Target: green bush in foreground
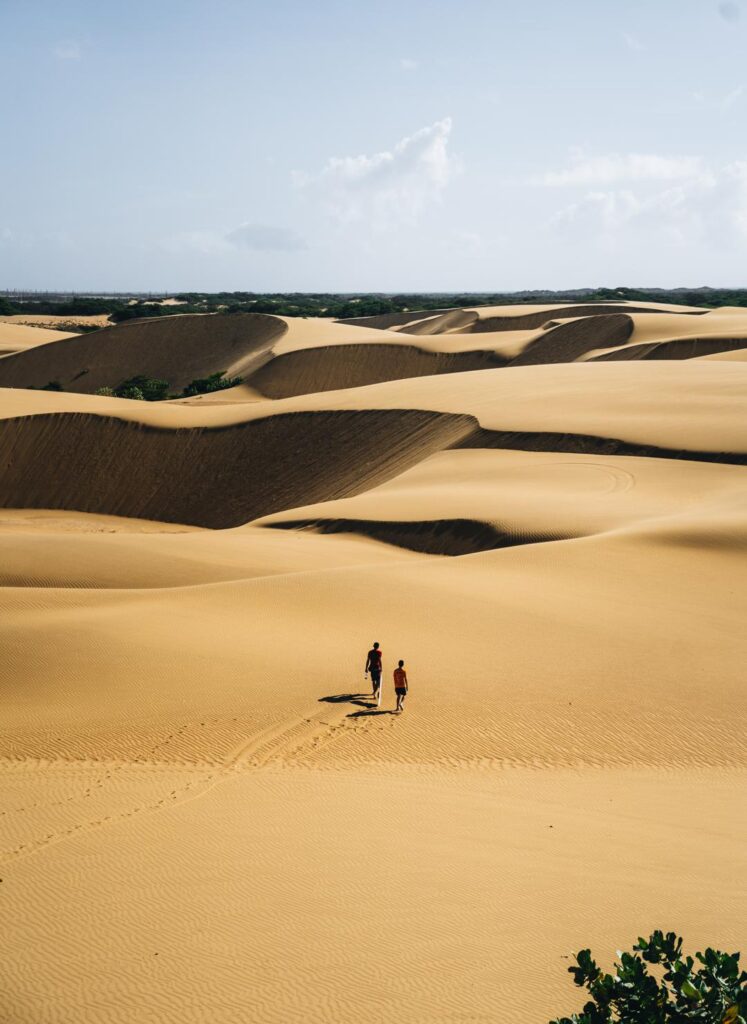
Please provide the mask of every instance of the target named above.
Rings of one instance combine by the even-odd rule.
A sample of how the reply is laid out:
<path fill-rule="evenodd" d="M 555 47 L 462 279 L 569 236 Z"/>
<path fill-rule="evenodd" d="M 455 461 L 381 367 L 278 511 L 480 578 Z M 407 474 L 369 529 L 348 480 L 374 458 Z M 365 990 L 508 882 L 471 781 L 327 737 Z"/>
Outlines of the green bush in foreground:
<path fill-rule="evenodd" d="M 697 963 L 690 956 L 682 958 L 682 939 L 670 932 L 655 931 L 648 940 L 640 938 L 632 953 L 622 953 L 612 975 L 601 972 L 587 948 L 576 955 L 577 966 L 568 968 L 576 985 L 587 989 L 592 997 L 581 1013 L 557 1019 L 550 1024 L 693 1024 L 747 1024 L 747 972 L 739 970 L 739 953 L 727 954 L 709 949 L 695 954 Z M 649 964 L 658 968 L 655 977 L 650 971 Z"/>

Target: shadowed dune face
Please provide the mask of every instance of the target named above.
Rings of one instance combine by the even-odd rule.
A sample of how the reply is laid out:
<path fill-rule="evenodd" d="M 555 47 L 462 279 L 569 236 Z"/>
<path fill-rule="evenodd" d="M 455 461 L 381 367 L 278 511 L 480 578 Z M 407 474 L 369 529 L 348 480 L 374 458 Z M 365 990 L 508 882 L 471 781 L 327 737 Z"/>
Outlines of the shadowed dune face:
<path fill-rule="evenodd" d="M 360 345 L 353 344 L 303 349 L 278 356 L 262 366 L 248 378 L 247 383 L 267 397 L 275 399 L 361 386 L 406 378 L 494 368 L 507 365 L 508 360 L 500 355 L 484 350 L 457 353 L 433 352 L 405 345 L 389 345 L 384 343 Z"/>
<path fill-rule="evenodd" d="M 455 312 L 461 312 L 461 310 L 447 309 L 439 309 L 424 311 L 409 311 L 356 318 L 345 318 L 336 322 L 352 326 L 362 326 L 380 329 L 390 329 L 422 321 L 434 317 Z"/>
<path fill-rule="evenodd" d="M 398 473 L 471 432 L 477 424 L 472 417 L 419 411 L 377 410 L 278 415 L 221 428 L 163 429 L 86 413 L 40 415 L 4 420 L 0 425 L 0 499 L 6 508 L 58 508 L 222 528 L 235 526 L 282 509 L 354 494 Z M 48 466 L 48 473 L 35 473 L 37 465 Z"/>
<path fill-rule="evenodd" d="M 724 451 L 706 451 L 687 449 L 679 449 L 625 441 L 615 438 L 583 434 L 542 431 L 503 431 L 480 428 L 457 440 L 453 447 L 517 450 L 537 452 L 562 452 L 581 454 L 636 456 L 652 458 L 680 459 L 738 465 L 747 465 L 747 453 Z"/>
<path fill-rule="evenodd" d="M 574 361 L 592 349 L 622 345 L 629 339 L 633 331 L 633 320 L 627 314 L 617 313 L 613 314 L 589 316 L 551 327 L 527 346 L 522 353 L 512 360 L 511 366 L 543 364 Z"/>
<path fill-rule="evenodd" d="M 530 329 L 541 327 L 550 320 L 566 317 L 593 317 L 612 314 L 651 313 L 664 313 L 667 311 L 628 305 L 613 305 L 597 304 L 560 307 L 547 311 L 524 314 L 492 316 L 475 320 L 470 327 L 470 333 L 492 332 L 504 330 Z M 704 311 L 691 311 L 688 315 L 703 315 Z"/>
<path fill-rule="evenodd" d="M 411 324 L 407 323 L 401 327 L 399 332 L 403 334 L 410 334 L 418 336 L 426 336 L 448 332 L 467 332 L 472 324 L 477 320 L 477 313 L 470 310 L 458 309 L 423 319 Z"/>
<path fill-rule="evenodd" d="M 99 331 L 54 342 L 53 347 L 43 346 L 10 356 L 0 361 L 0 387 L 42 387 L 51 380 L 59 381 L 65 391 L 93 394 L 100 387 L 113 387 L 129 377 L 139 374 L 169 381 L 171 387 L 182 388 L 193 380 L 218 372 L 241 376 L 268 357 L 273 344 L 288 330 L 286 324 L 278 318 L 262 314 L 186 314 L 126 322 Z"/>
<path fill-rule="evenodd" d="M 303 519 L 271 522 L 266 524 L 270 529 L 311 530 L 324 534 L 357 534 L 414 551 L 435 555 L 457 556 L 525 544 L 558 539 L 557 535 L 549 536 L 513 533 L 500 530 L 488 523 L 465 519 L 441 519 L 429 521 L 396 521 L 345 519 Z"/>
<path fill-rule="evenodd" d="M 658 360 L 691 359 L 724 352 L 732 352 L 747 348 L 747 338 L 709 337 L 675 339 L 647 344 L 631 345 L 591 357 L 589 361 L 599 361 L 632 360 L 638 359 L 649 360 L 654 359 Z"/>

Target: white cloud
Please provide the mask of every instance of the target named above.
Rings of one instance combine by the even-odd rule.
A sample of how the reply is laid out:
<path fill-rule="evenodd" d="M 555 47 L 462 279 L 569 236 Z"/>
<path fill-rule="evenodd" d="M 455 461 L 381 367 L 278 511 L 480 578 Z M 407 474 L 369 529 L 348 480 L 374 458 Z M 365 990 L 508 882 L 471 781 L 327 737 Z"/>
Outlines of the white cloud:
<path fill-rule="evenodd" d="M 418 62 L 412 58 L 404 57 L 400 59 L 399 64 L 401 69 L 405 71 L 415 71 L 418 67 Z"/>
<path fill-rule="evenodd" d="M 639 38 L 632 34 L 627 32 L 623 32 L 622 37 L 629 49 L 635 52 L 641 52 L 645 49 L 645 45 Z"/>
<path fill-rule="evenodd" d="M 722 109 L 728 109 L 740 100 L 745 94 L 745 85 L 739 85 L 724 96 L 721 101 L 721 105 Z"/>
<path fill-rule="evenodd" d="M 741 15 L 741 11 L 738 3 L 728 1 L 720 3 L 718 7 L 719 13 L 723 19 L 729 22 L 734 23 L 738 21 Z"/>
<path fill-rule="evenodd" d="M 185 252 L 196 252 L 205 255 L 219 255 L 231 251 L 232 247 L 227 241 L 225 234 L 214 230 L 193 230 L 178 233 L 162 240 L 162 245 L 165 250 L 171 253 L 177 254 Z"/>
<path fill-rule="evenodd" d="M 613 154 L 593 156 L 577 151 L 572 156 L 570 167 L 557 171 L 548 171 L 530 178 L 531 184 L 547 186 L 572 186 L 609 184 L 619 182 L 660 181 L 689 179 L 702 172 L 703 164 L 700 158 L 688 156 L 665 157 L 653 154 Z"/>
<path fill-rule="evenodd" d="M 387 230 L 403 222 L 414 223 L 429 204 L 439 201 L 444 190 L 457 169 L 458 161 L 447 151 L 452 125 L 451 118 L 445 118 L 402 139 L 390 150 L 367 155 L 330 158 L 320 173 L 311 176 L 295 173 L 295 185 L 317 195 L 324 209 L 343 224 L 367 220 L 374 230 Z"/>
<path fill-rule="evenodd" d="M 65 41 L 57 44 L 53 50 L 54 56 L 59 60 L 67 61 L 70 60 L 79 60 L 81 57 L 81 49 L 79 43 L 72 41 Z"/>
<path fill-rule="evenodd" d="M 204 229 L 181 232 L 164 240 L 162 244 L 167 251 L 177 253 L 188 251 L 196 252 L 209 256 L 233 253 L 238 249 L 265 252 L 292 252 L 306 249 L 307 245 L 302 238 L 289 229 L 265 224 L 245 223 L 232 230 Z"/>
<path fill-rule="evenodd" d="M 252 223 L 245 223 L 225 235 L 226 241 L 236 246 L 259 251 L 265 251 L 288 252 L 301 250 L 307 248 L 306 244 L 302 238 L 289 229 L 268 225 Z"/>
<path fill-rule="evenodd" d="M 650 237 L 653 244 L 666 241 L 684 246 L 707 244 L 720 249 L 737 246 L 741 248 L 747 244 L 747 161 L 738 161 L 715 169 L 700 168 L 699 172 L 661 188 L 649 182 L 648 188 L 642 187 L 589 191 L 578 200 L 559 210 L 550 221 L 559 232 L 595 236 L 608 246 L 623 247 L 632 243 L 631 233 L 639 243 L 643 237 Z"/>

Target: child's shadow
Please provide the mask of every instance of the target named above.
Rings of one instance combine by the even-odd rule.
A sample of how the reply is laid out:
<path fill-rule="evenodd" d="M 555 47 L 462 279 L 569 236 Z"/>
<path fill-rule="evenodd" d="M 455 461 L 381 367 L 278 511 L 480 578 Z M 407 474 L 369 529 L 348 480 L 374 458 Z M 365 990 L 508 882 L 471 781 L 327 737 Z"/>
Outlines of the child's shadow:
<path fill-rule="evenodd" d="M 365 710 L 352 712 L 346 717 L 367 717 L 381 715 L 387 715 L 394 714 L 394 711 L 387 709 L 380 709 L 374 704 L 369 704 L 365 706 L 370 710 Z"/>

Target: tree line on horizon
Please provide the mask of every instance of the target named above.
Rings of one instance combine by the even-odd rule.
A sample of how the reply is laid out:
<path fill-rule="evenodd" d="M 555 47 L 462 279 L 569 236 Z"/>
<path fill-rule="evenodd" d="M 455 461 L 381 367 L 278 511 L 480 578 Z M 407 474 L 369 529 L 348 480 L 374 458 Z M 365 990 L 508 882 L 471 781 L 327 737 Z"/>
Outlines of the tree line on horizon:
<path fill-rule="evenodd" d="M 152 299 L 130 301 L 125 297 L 79 296 L 63 299 L 0 296 L 0 316 L 44 314 L 62 316 L 108 315 L 113 322 L 187 313 L 227 313 L 250 312 L 301 317 L 322 317 L 346 319 L 421 310 L 492 305 L 520 305 L 530 303 L 604 303 L 624 301 L 658 302 L 714 308 L 720 306 L 747 307 L 747 289 L 728 289 L 724 288 L 670 289 L 617 287 L 559 291 L 541 290 L 515 292 L 443 293 L 315 293 L 183 292 L 168 297 L 178 300 L 179 305 L 162 305 Z"/>

